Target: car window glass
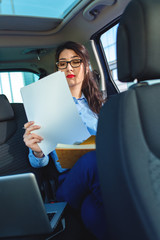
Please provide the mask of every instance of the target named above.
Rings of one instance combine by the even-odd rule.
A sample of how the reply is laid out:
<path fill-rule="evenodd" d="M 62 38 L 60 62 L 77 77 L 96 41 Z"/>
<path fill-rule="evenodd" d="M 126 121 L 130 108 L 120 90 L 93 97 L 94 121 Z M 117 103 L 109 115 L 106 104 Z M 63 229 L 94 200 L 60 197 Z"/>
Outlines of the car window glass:
<path fill-rule="evenodd" d="M 0 0 L 0 15 L 10 15 L 25 16 L 30 17 L 28 16 L 38 17 L 55 18 L 59 19 L 63 19 L 77 4 L 81 2 L 81 0 L 60 0 L 62 1 L 56 0 L 46 0 L 44 5 L 44 1 L 40 0 L 29 0 L 25 1 L 19 0 L 8 0 L 4 1 Z"/>
<path fill-rule="evenodd" d="M 22 102 L 21 94 L 20 93 L 20 89 L 25 86 L 38 80 L 39 78 L 39 76 L 33 73 L 27 72 L 1 72 L 0 75 L 0 94 L 5 94 L 10 102 Z"/>
<path fill-rule="evenodd" d="M 110 74 L 113 80 L 118 88 L 120 92 L 127 90 L 133 83 L 126 83 L 120 82 L 118 79 L 117 68 L 117 64 L 116 47 L 116 39 L 117 35 L 118 23 L 111 28 L 102 34 L 100 38 L 101 44 L 103 48 L 103 51 L 105 55 L 105 57 L 108 63 Z M 158 82 L 160 82 L 160 79 L 155 80 L 147 81 L 150 84 L 154 84 Z"/>

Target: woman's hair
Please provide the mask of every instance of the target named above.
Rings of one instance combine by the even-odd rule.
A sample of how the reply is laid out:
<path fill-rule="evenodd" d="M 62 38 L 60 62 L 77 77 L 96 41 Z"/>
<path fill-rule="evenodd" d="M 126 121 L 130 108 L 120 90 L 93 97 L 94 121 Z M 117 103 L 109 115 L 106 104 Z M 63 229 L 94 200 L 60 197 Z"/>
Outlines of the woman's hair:
<path fill-rule="evenodd" d="M 82 45 L 78 43 L 70 41 L 67 42 L 59 46 L 57 49 L 55 59 L 56 57 L 56 62 L 58 62 L 60 53 L 65 49 L 70 49 L 74 51 L 78 56 L 80 56 L 84 65 L 84 80 L 82 86 L 82 91 L 86 98 L 88 102 L 90 109 L 94 112 L 98 114 L 99 114 L 100 110 L 101 107 L 104 102 L 102 95 L 102 94 L 99 90 L 96 80 L 94 78 L 93 74 L 90 70 L 89 65 L 90 65 L 89 56 L 87 49 Z"/>

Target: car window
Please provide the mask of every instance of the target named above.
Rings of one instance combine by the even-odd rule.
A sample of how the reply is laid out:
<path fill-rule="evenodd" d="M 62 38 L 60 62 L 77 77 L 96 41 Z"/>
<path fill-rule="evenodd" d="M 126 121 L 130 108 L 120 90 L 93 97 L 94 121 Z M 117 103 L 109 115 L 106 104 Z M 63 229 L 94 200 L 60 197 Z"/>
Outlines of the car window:
<path fill-rule="evenodd" d="M 30 16 L 37 17 L 41 17 L 54 18 L 63 19 L 77 4 L 81 2 L 81 0 L 60 0 L 62 1 L 56 0 L 46 0 L 44 5 L 44 1 L 40 0 L 33 0 L 35 1 L 30 0 L 24 1 L 20 0 L 2 1 L 0 0 L 0 15 L 10 15 L 25 16 L 29 17 Z"/>
<path fill-rule="evenodd" d="M 101 35 L 100 39 L 102 48 L 109 67 L 110 75 L 115 83 L 120 92 L 122 92 L 128 89 L 133 83 L 126 83 L 120 82 L 118 79 L 117 69 L 117 65 L 116 46 L 116 41 L 118 25 L 120 24 L 117 24 L 115 25 Z M 147 84 L 154 84 L 160 82 L 160 78 L 156 80 L 149 81 L 145 81 L 149 83 Z"/>
<path fill-rule="evenodd" d="M 36 74 L 28 72 L 1 72 L 0 75 L 0 94 L 5 94 L 10 102 L 22 102 L 21 94 L 20 93 L 20 89 L 25 86 L 38 80 L 39 78 L 40 77 Z"/>
<path fill-rule="evenodd" d="M 100 38 L 101 44 L 103 48 L 106 59 L 108 63 L 110 74 L 115 83 L 118 88 L 120 92 L 124 91 L 128 89 L 128 87 L 127 83 L 123 83 L 119 81 L 118 82 L 117 65 L 116 47 L 116 38 L 118 26 L 118 24 L 117 24 L 102 34 Z"/>

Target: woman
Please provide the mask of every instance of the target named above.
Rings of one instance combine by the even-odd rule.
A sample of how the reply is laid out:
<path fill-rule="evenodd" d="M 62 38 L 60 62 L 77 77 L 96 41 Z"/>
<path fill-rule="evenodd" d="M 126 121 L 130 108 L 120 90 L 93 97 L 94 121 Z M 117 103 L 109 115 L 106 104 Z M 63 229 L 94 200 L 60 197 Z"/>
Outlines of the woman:
<path fill-rule="evenodd" d="M 105 239 L 105 220 L 98 178 L 95 151 L 88 153 L 78 160 L 71 170 L 63 169 L 57 161 L 57 156 L 54 150 L 50 155 L 52 157 L 59 172 L 58 186 L 56 194 L 57 201 L 66 201 L 74 208 L 80 210 L 82 219 L 85 225 L 98 239 Z M 85 47 L 79 43 L 71 42 L 67 42 L 57 48 L 56 55 L 56 65 L 59 70 L 64 72 L 72 95 L 78 111 L 83 121 L 91 135 L 96 135 L 98 116 L 101 107 L 104 101 L 91 72 L 89 66 L 89 56 Z M 44 155 L 37 143 L 43 141 L 43 138 L 34 133 L 34 130 L 41 128 L 33 123 L 35 122 L 29 122 L 24 125 L 25 129 L 24 140 L 25 144 L 29 147 L 29 161 L 33 167 L 42 167 L 48 165 L 49 157 Z"/>

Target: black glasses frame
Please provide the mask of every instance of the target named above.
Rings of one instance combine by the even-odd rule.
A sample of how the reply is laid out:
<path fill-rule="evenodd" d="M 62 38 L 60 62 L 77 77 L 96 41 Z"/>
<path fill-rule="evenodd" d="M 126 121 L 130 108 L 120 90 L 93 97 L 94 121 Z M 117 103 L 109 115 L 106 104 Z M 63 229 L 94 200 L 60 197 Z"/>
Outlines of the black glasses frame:
<path fill-rule="evenodd" d="M 70 67 L 77 68 L 81 65 L 82 61 L 82 59 L 74 59 L 70 61 L 60 61 L 56 62 L 56 64 L 57 68 L 61 69 L 65 69 L 69 66 L 67 65 L 70 64 L 72 66 Z M 78 66 L 76 66 L 76 67 L 72 65 L 72 62 L 77 60 L 80 61 Z M 66 67 L 60 67 L 57 65 L 61 62 L 65 62 L 66 63 Z"/>

